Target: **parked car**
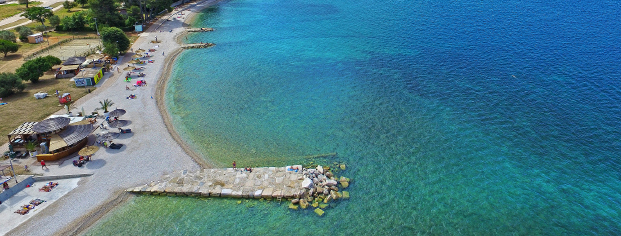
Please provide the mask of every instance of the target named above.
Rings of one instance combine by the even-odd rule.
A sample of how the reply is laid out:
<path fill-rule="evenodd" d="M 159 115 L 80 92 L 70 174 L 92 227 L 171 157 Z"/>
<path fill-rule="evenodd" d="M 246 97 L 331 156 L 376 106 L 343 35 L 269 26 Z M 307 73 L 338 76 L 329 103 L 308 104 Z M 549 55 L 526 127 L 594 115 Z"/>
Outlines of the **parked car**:
<path fill-rule="evenodd" d="M 47 6 L 49 7 L 43 7 L 46 9 L 52 10 L 54 8 Z M 2 0 L 0 0 L 0 1 L 1 1 Z"/>

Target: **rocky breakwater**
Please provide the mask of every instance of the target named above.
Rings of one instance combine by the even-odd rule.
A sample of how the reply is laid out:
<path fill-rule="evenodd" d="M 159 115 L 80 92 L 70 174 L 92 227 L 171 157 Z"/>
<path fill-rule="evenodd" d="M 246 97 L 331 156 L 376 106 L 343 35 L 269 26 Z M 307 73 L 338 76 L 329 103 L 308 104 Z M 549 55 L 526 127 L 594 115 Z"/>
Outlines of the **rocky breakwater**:
<path fill-rule="evenodd" d="M 338 177 L 331 171 L 329 166 L 321 166 L 319 165 L 315 168 L 303 169 L 302 173 L 304 177 L 302 184 L 304 191 L 300 196 L 300 198 L 294 198 L 288 208 L 296 210 L 300 208 L 304 209 L 312 207 L 317 215 L 322 216 L 328 207 L 333 206 L 336 201 L 349 198 L 349 191 L 342 191 L 350 185 L 350 179 L 343 176 Z M 346 166 L 343 164 L 337 164 L 336 167 L 340 170 L 345 170 Z"/>
<path fill-rule="evenodd" d="M 212 28 L 189 28 L 185 30 L 188 32 L 207 32 L 214 31 L 214 29 Z"/>
<path fill-rule="evenodd" d="M 199 44 L 187 44 L 180 46 L 184 49 L 193 49 L 204 48 L 208 48 L 216 45 L 213 43 L 201 43 Z"/>

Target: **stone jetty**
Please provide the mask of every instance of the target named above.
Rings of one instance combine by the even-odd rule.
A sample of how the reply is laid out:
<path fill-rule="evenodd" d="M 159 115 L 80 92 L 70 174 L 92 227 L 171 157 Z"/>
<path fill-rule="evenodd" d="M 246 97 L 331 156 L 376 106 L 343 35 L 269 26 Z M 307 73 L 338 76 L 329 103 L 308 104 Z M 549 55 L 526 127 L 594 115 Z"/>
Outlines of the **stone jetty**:
<path fill-rule="evenodd" d="M 317 215 L 321 216 L 325 213 L 325 209 L 331 206 L 331 203 L 340 199 L 349 199 L 349 192 L 342 190 L 349 186 L 350 179 L 342 176 L 338 177 L 331 171 L 329 166 L 316 166 L 312 168 L 305 168 L 301 165 L 283 167 L 272 167 L 252 168 L 252 172 L 242 169 L 225 168 L 217 169 L 204 169 L 193 172 L 185 170 L 172 173 L 164 176 L 161 180 L 125 190 L 129 192 L 158 195 L 168 195 L 210 197 L 248 198 L 261 199 L 274 199 L 280 201 L 284 198 L 291 201 L 289 208 L 295 210 L 299 208 L 305 209 L 311 207 Z M 337 164 L 334 169 L 345 170 L 345 164 Z"/>
<path fill-rule="evenodd" d="M 185 44 L 181 46 L 182 48 L 187 49 L 205 48 L 208 48 L 216 45 L 213 43 L 201 43 L 199 44 Z"/>
<path fill-rule="evenodd" d="M 207 32 L 214 31 L 214 29 L 212 28 L 189 28 L 185 30 L 188 32 Z"/>
<path fill-rule="evenodd" d="M 269 199 L 273 198 L 278 199 L 287 198 L 291 199 L 300 197 L 304 192 L 302 185 L 304 178 L 302 171 L 287 171 L 287 169 L 292 170 L 292 167 L 265 167 L 261 168 L 252 168 L 252 172 L 241 169 L 226 168 L 218 169 L 203 169 L 199 171 L 192 172 L 185 170 L 172 173 L 163 177 L 162 180 L 134 188 L 128 189 L 125 191 L 136 193 L 142 193 L 158 195 L 179 195 L 192 196 L 215 197 L 250 198 L 265 198 Z M 301 170 L 303 166 L 295 166 Z"/>

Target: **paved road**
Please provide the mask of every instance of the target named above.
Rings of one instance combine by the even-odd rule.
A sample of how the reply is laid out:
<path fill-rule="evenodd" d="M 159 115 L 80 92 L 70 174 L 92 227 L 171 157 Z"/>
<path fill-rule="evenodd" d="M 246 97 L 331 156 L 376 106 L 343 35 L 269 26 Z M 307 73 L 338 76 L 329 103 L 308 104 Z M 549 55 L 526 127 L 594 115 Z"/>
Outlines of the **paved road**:
<path fill-rule="evenodd" d="M 21 19 L 25 19 L 26 18 L 19 16 L 22 14 L 21 13 L 5 19 L 4 19 L 0 21 L 0 28 L 5 29 L 11 29 L 19 26 L 28 24 L 32 22 L 33 21 L 28 21 L 21 24 L 5 28 L 3 27 L 4 25 L 12 23 Z M 45 7 L 53 5 L 54 3 L 61 2 L 65 2 L 62 0 L 36 0 L 42 2 L 42 4 L 37 6 Z M 54 8 L 53 11 L 57 11 L 61 9 L 63 5 L 61 5 Z M 15 0 L 14 2 L 10 2 L 4 3 L 6 4 L 10 4 L 17 3 Z"/>

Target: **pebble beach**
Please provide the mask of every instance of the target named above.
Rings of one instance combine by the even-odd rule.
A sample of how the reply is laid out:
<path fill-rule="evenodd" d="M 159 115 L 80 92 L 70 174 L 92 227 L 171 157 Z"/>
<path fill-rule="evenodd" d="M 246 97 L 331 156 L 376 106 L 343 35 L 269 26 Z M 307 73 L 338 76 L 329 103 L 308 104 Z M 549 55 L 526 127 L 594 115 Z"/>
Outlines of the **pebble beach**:
<path fill-rule="evenodd" d="M 180 169 L 198 170 L 202 167 L 209 167 L 190 150 L 184 145 L 175 133 L 167 117 L 161 117 L 167 115 L 163 95 L 164 86 L 172 68 L 172 61 L 182 50 L 176 38 L 184 33 L 185 22 L 191 20 L 191 15 L 217 2 L 213 0 L 208 0 L 182 6 L 159 20 L 138 38 L 132 46 L 132 51 L 140 49 L 156 49 L 150 59 L 154 62 L 143 65 L 146 76 L 142 77 L 149 85 L 126 91 L 126 86 L 133 86 L 123 79 L 127 71 L 121 70 L 129 65 L 133 52 L 129 51 L 117 65 L 120 69 L 120 73 L 115 71 L 104 81 L 99 88 L 76 102 L 75 114 L 82 108 L 89 112 L 100 106 L 98 102 L 108 98 L 114 102 L 112 109 L 124 109 L 128 112 L 119 118 L 128 122 L 125 128 L 131 128 L 133 133 L 120 135 L 113 142 L 125 145 L 119 150 L 101 149 L 93 156 L 93 160 L 81 169 L 71 166 L 71 161 L 65 161 L 56 165 L 49 165 L 49 170 L 32 168 L 35 172 L 45 175 L 56 175 L 71 174 L 76 171 L 94 173 L 89 177 L 82 178 L 75 189 L 6 234 L 9 235 L 73 235 L 83 232 L 106 213 L 132 196 L 122 191 L 128 188 L 147 183 L 164 175 Z M 131 94 L 135 95 L 136 99 L 126 99 Z M 157 35 L 158 43 L 152 42 Z M 94 142 L 91 137 L 89 144 Z"/>

